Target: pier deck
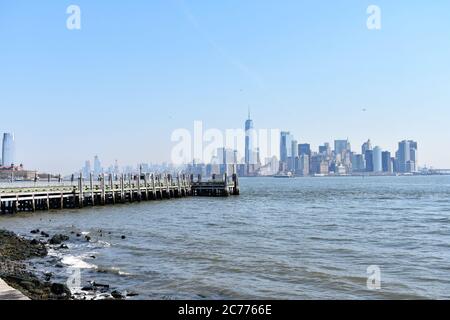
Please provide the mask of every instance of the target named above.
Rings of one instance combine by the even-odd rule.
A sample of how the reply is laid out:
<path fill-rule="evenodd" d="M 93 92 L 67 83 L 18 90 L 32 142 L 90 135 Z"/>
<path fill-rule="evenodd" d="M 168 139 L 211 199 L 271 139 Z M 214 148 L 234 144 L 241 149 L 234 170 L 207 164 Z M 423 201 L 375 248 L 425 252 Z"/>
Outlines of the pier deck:
<path fill-rule="evenodd" d="M 0 300 L 30 300 L 29 298 L 24 295 L 19 291 L 15 289 L 14 289 L 8 285 L 1 279 L 0 280 Z"/>
<path fill-rule="evenodd" d="M 195 182 L 193 176 L 179 175 L 175 178 L 171 175 L 159 175 L 141 174 L 136 176 L 131 175 L 118 177 L 101 175 L 95 183 L 92 174 L 86 182 L 81 175 L 76 185 L 63 185 L 8 188 L 0 188 L 0 213 L 11 213 L 29 211 L 74 208 L 140 201 L 177 198 L 193 196 L 227 196 L 239 194 L 238 176 L 234 173 L 230 179 L 226 174 L 218 180 L 214 174 L 211 180 L 203 182 L 200 175 Z"/>

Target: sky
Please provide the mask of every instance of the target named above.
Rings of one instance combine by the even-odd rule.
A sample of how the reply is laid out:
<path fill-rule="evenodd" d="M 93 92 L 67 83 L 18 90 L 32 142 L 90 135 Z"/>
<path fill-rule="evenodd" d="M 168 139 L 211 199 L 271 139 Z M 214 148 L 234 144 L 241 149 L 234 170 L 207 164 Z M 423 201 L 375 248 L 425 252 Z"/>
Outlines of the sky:
<path fill-rule="evenodd" d="M 193 129 L 195 119 L 202 121 L 205 128 L 243 128 L 249 106 L 256 128 L 289 130 L 300 143 L 311 143 L 314 149 L 324 142 L 348 138 L 356 152 L 367 138 L 385 150 L 395 152 L 399 141 L 410 138 L 419 142 L 419 164 L 443 168 L 450 168 L 450 131 L 448 127 L 450 116 L 450 2 L 445 0 L 428 1 L 386 0 L 305 1 L 299 0 L 230 0 L 224 1 L 196 0 L 106 1 L 95 0 L 0 1 L 0 132 L 15 132 L 17 159 L 30 169 L 67 173 L 79 169 L 86 160 L 98 155 L 106 166 L 118 159 L 120 164 L 169 161 L 173 144 L 170 133 L 179 128 Z M 66 8 L 73 3 L 81 8 L 81 30 L 68 30 Z M 373 4 L 381 8 L 381 30 L 367 29 L 367 7 Z"/>

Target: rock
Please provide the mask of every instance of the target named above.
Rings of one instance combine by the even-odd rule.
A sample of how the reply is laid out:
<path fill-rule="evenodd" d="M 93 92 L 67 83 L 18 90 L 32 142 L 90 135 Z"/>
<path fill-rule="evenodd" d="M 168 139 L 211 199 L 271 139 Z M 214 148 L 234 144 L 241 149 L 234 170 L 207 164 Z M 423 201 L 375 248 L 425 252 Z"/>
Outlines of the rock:
<path fill-rule="evenodd" d="M 127 297 L 132 297 L 140 295 L 139 294 L 135 292 L 131 291 L 128 291 L 126 294 Z"/>
<path fill-rule="evenodd" d="M 89 257 L 93 258 L 91 259 L 96 259 L 96 256 L 93 255 Z"/>
<path fill-rule="evenodd" d="M 76 237 L 81 237 L 81 235 L 82 234 L 78 233 L 77 232 Z"/>
<path fill-rule="evenodd" d="M 87 235 L 86 234 L 85 239 L 89 242 L 91 239 L 91 237 Z"/>
<path fill-rule="evenodd" d="M 48 281 L 46 282 L 50 281 L 51 277 L 52 279 L 53 273 L 49 272 L 46 273 L 44 273 L 45 281 Z"/>
<path fill-rule="evenodd" d="M 90 284 L 81 288 L 82 291 L 93 291 L 95 290 L 94 286 L 93 286 Z"/>
<path fill-rule="evenodd" d="M 69 247 L 67 245 L 63 244 L 62 244 L 58 247 L 61 249 L 69 249 Z"/>
<path fill-rule="evenodd" d="M 126 236 L 123 235 L 122 234 L 121 239 L 126 239 Z"/>
<path fill-rule="evenodd" d="M 49 236 L 49 234 L 45 233 L 47 232 L 41 231 L 40 235 L 41 233 L 41 236 L 48 238 Z"/>
<path fill-rule="evenodd" d="M 66 296 L 70 297 L 71 296 L 71 292 L 69 288 L 66 285 L 58 283 L 53 283 L 51 286 L 51 292 L 56 295 L 61 296 Z"/>
<path fill-rule="evenodd" d="M 109 288 L 109 285 L 105 284 L 95 283 L 97 282 L 91 282 L 91 284 L 92 286 L 97 287 Z"/>
<path fill-rule="evenodd" d="M 120 292 L 116 290 L 115 290 L 111 292 L 111 296 L 115 298 L 116 299 L 123 299 L 125 298 L 123 294 Z"/>
<path fill-rule="evenodd" d="M 40 233 L 40 230 L 38 229 L 34 229 L 36 230 L 33 230 L 29 233 L 33 234 L 36 234 Z"/>
<path fill-rule="evenodd" d="M 0 260 L 2 259 L 16 261 L 24 260 L 35 257 L 42 257 L 47 255 L 47 251 L 45 245 L 36 240 L 29 240 L 19 237 L 13 233 L 8 231 L 0 230 Z"/>
<path fill-rule="evenodd" d="M 53 245 L 58 245 L 62 243 L 64 241 L 68 241 L 70 238 L 68 236 L 61 234 L 56 234 L 58 235 L 55 235 L 50 239 L 49 243 Z"/>

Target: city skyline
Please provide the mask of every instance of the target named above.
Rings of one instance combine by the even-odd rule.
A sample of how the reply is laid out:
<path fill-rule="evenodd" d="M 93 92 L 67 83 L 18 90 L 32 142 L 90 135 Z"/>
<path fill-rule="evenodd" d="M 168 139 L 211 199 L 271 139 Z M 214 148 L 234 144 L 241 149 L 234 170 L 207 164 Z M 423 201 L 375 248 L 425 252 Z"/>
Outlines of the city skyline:
<path fill-rule="evenodd" d="M 406 139 L 420 141 L 420 164 L 441 168 L 450 168 L 450 153 L 442 151 L 450 137 L 446 122 L 450 117 L 449 45 L 450 25 L 447 14 L 450 10 L 450 3 L 434 3 L 425 7 L 406 1 L 377 1 L 383 21 L 381 30 L 370 30 L 366 27 L 368 2 L 349 1 L 344 4 L 334 3 L 286 1 L 281 4 L 255 1 L 204 4 L 193 1 L 162 1 L 104 4 L 82 0 L 77 2 L 82 12 L 82 30 L 67 30 L 66 25 L 68 0 L 57 3 L 1 3 L 0 8 L 0 44 L 4 58 L 0 80 L 2 102 L 2 131 L 15 133 L 18 142 L 16 156 L 27 168 L 53 172 L 71 172 L 92 155 L 98 154 L 105 163 L 136 163 L 144 161 L 159 163 L 170 161 L 171 133 L 178 128 L 192 129 L 194 120 L 202 120 L 208 128 L 240 128 L 249 106 L 257 127 L 288 129 L 299 141 L 318 146 L 332 138 L 364 142 L 369 138 L 384 149 L 394 152 L 397 142 Z M 93 137 L 106 137 L 99 143 Z M 267 23 L 276 18 L 277 25 Z"/>
<path fill-rule="evenodd" d="M 280 130 L 279 152 L 267 156 L 263 159 L 260 158 L 259 145 L 254 146 L 249 136 L 256 135 L 256 129 L 250 115 L 245 122 L 245 148 L 243 153 L 239 154 L 237 150 L 222 146 L 215 151 L 209 161 L 202 161 L 197 164 L 246 164 L 246 169 L 242 175 L 247 175 L 256 169 L 249 169 L 252 165 L 267 166 L 271 160 L 275 160 L 286 164 L 286 169 L 278 169 L 278 172 L 291 171 L 290 161 L 305 154 L 309 156 L 316 154 L 329 154 L 334 156 L 349 153 L 347 161 L 351 164 L 354 172 L 387 172 L 392 169 L 385 158 L 391 159 L 391 154 L 395 154 L 395 158 L 401 159 L 404 166 L 393 172 L 415 172 L 421 169 L 448 169 L 431 166 L 418 162 L 417 147 L 416 141 L 404 139 L 397 144 L 398 148 L 390 150 L 374 143 L 369 139 L 361 145 L 361 150 L 359 154 L 358 147 L 352 149 L 350 139 L 340 140 L 329 140 L 334 143 L 334 148 L 331 148 L 331 143 L 327 141 L 318 146 L 314 146 L 306 141 L 299 142 L 290 131 Z M 144 160 L 127 163 L 122 163 L 116 158 L 111 164 L 106 161 L 107 165 L 103 166 L 98 155 L 94 155 L 92 160 L 85 160 L 81 170 L 71 170 L 64 172 L 59 170 L 48 173 L 62 173 L 66 174 L 79 172 L 86 176 L 90 173 L 97 175 L 105 173 L 135 172 L 139 166 L 159 168 L 163 171 L 177 167 L 181 168 L 196 161 L 195 159 L 181 164 L 175 164 L 171 161 L 157 162 Z M 13 158 L 16 145 L 14 133 L 4 133 L 3 137 L 2 154 L 8 153 L 8 159 Z M 20 165 L 21 169 L 44 171 L 37 168 L 22 167 L 23 161 L 19 158 L 17 163 L 11 163 L 16 169 Z M 370 152 L 371 161 L 369 165 L 371 169 L 366 171 L 365 158 L 369 157 L 366 152 Z M 412 169 L 406 170 L 405 165 L 411 159 L 414 163 Z M 408 148 L 415 148 L 412 155 L 407 154 Z M 363 165 L 359 164 L 358 156 L 362 156 Z M 1 159 L 4 169 L 11 165 L 5 165 Z M 253 154 L 249 159 L 248 154 Z"/>

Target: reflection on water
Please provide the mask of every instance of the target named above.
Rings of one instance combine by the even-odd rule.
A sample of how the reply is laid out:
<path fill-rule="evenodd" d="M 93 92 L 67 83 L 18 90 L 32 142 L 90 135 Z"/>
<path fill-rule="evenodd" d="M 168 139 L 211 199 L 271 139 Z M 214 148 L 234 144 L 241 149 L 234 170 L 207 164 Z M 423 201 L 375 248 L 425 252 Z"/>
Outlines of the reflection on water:
<path fill-rule="evenodd" d="M 81 266 L 83 281 L 106 282 L 120 289 L 138 292 L 140 299 L 262 298 L 291 299 L 359 299 L 450 298 L 450 281 L 448 277 L 450 269 L 450 177 L 436 176 L 432 177 L 365 177 L 283 179 L 263 178 L 241 179 L 241 196 L 226 198 L 192 198 L 70 210 L 0 217 L 0 227 L 12 230 L 28 236 L 30 230 L 37 228 L 52 233 L 65 233 L 71 236 L 68 252 L 56 251 L 66 266 Z M 381 291 L 367 290 L 367 266 L 376 265 L 381 268 Z M 63 270 L 55 271 L 61 277 L 67 276 Z M 84 239 L 87 232 L 91 238 L 91 243 Z"/>

